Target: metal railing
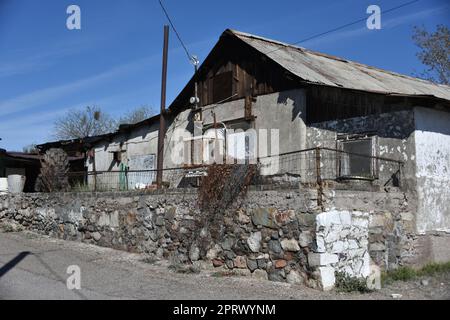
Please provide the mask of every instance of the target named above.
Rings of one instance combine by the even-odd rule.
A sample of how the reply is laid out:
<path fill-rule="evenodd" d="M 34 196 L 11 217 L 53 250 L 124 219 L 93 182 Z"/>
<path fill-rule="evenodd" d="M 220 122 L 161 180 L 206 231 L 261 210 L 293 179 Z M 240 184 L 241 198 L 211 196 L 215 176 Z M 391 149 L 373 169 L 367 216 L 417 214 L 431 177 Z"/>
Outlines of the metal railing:
<path fill-rule="evenodd" d="M 285 153 L 278 155 L 258 158 L 261 176 L 269 178 L 272 176 L 275 182 L 277 177 L 284 177 L 284 181 L 293 180 L 300 182 L 307 183 L 328 180 L 344 180 L 348 179 L 361 180 L 390 180 L 393 174 L 400 173 L 403 162 L 396 160 L 377 156 L 348 152 L 336 149 L 320 147 Z"/>
<path fill-rule="evenodd" d="M 319 147 L 285 153 L 274 156 L 260 157 L 256 159 L 246 159 L 249 163 L 257 165 L 257 174 L 251 182 L 254 185 L 262 185 L 278 187 L 297 187 L 301 184 L 314 184 L 321 189 L 326 181 L 337 181 L 354 180 L 365 181 L 382 186 L 387 185 L 400 186 L 402 162 L 398 160 L 363 154 L 353 153 L 331 148 Z M 155 189 L 157 169 L 141 170 L 73 172 L 68 175 L 73 191 L 123 191 L 149 189 Z M 198 186 L 207 170 L 208 165 L 201 165 L 188 167 L 169 168 L 163 169 L 163 179 L 166 183 L 165 187 L 176 188 L 189 186 L 193 187 Z"/>

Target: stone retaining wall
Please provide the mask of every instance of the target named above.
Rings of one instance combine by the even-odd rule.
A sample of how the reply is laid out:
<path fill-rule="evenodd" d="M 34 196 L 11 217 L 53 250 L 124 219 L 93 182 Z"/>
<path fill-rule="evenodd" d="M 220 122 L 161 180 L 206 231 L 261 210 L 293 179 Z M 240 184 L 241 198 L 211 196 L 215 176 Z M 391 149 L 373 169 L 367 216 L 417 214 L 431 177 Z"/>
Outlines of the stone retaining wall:
<path fill-rule="evenodd" d="M 313 189 L 290 191 L 253 191 L 248 193 L 245 199 L 241 199 L 224 214 L 217 216 L 206 215 L 198 208 L 197 193 L 190 191 L 182 192 L 174 191 L 153 194 L 137 193 L 98 193 L 28 194 L 0 196 L 0 222 L 19 224 L 27 229 L 55 237 L 152 255 L 158 258 L 171 260 L 175 264 L 206 264 L 218 270 L 230 270 L 258 278 L 293 283 L 304 283 L 312 287 L 333 288 L 335 272 L 342 271 L 356 277 L 368 277 L 371 272 L 371 258 L 382 268 L 390 267 L 388 261 L 398 264 L 402 262 L 405 246 L 401 242 L 409 236 L 405 230 L 398 227 L 393 235 L 389 229 L 384 228 L 380 236 L 373 236 L 372 231 L 382 224 L 397 225 L 393 218 L 406 210 L 389 193 L 365 194 L 364 204 L 377 210 L 353 211 L 359 206 L 348 202 L 345 209 L 339 201 L 340 193 L 335 191 L 333 196 L 326 195 L 325 212 L 317 206 L 317 191 Z M 393 254 L 396 259 L 387 260 L 383 257 Z"/>

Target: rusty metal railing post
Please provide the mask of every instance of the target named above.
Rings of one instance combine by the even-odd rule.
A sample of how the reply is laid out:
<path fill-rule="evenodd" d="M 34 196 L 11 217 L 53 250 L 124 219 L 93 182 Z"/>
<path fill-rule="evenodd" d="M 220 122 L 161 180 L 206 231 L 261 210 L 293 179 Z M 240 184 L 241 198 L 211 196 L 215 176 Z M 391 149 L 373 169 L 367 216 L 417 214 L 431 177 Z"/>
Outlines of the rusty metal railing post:
<path fill-rule="evenodd" d="M 317 194 L 317 205 L 321 208 L 323 209 L 323 188 L 321 172 L 321 150 L 318 146 L 315 150 L 316 170 L 316 174 Z"/>

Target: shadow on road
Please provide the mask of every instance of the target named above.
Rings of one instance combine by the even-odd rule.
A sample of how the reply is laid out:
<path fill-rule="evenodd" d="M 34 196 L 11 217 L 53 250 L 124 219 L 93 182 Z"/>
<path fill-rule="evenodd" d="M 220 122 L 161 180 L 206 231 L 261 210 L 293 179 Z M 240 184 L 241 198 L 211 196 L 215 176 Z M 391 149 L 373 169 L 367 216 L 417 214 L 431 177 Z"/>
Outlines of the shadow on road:
<path fill-rule="evenodd" d="M 34 253 L 27 251 L 23 251 L 25 252 L 20 252 L 17 256 L 0 268 L 0 278 L 3 276 L 17 265 L 24 259 L 28 256 L 31 255 L 35 257 L 46 269 L 58 279 L 58 281 L 65 285 L 66 285 L 66 280 L 62 277 L 47 264 L 39 255 L 39 253 Z M 73 293 L 80 297 L 82 299 L 87 300 L 87 297 L 85 296 L 81 293 L 74 289 Z"/>
<path fill-rule="evenodd" d="M 17 256 L 0 268 L 0 278 L 13 268 L 19 263 L 26 257 L 31 254 L 31 252 L 25 251 L 20 253 Z"/>

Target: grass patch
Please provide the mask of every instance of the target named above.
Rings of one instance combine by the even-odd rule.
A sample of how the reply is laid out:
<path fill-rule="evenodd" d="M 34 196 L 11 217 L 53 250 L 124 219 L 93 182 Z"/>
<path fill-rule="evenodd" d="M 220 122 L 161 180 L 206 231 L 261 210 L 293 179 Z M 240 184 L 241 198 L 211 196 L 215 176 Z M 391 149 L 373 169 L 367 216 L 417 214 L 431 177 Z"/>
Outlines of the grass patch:
<path fill-rule="evenodd" d="M 447 263 L 435 263 L 429 264 L 423 267 L 419 272 L 419 276 L 430 276 L 443 273 L 450 272 L 450 262 L 445 262 Z"/>
<path fill-rule="evenodd" d="M 382 273 L 381 281 L 383 285 L 390 284 L 395 281 L 407 281 L 416 279 L 421 277 L 428 276 L 432 276 L 443 273 L 450 272 L 450 262 L 445 263 L 432 263 L 428 264 L 421 268 L 417 270 L 410 267 L 401 267 L 397 269 Z"/>
<path fill-rule="evenodd" d="M 348 293 L 353 292 L 367 293 L 372 292 L 367 286 L 365 278 L 360 278 L 352 277 L 343 272 L 339 272 L 337 273 L 336 274 L 336 278 L 335 287 L 338 292 L 344 292 Z"/>

